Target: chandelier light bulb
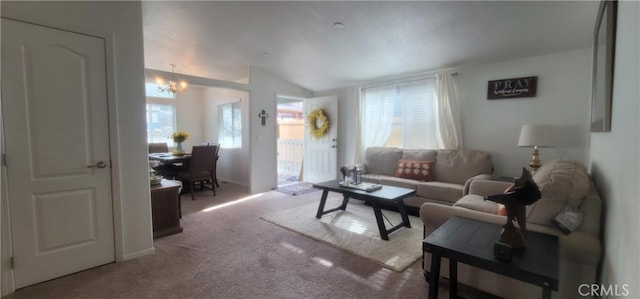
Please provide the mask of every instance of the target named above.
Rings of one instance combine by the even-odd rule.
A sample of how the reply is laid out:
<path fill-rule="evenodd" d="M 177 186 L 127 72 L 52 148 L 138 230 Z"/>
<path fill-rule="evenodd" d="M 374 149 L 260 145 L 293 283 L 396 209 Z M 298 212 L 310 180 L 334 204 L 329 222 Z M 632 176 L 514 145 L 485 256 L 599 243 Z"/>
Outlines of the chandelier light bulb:
<path fill-rule="evenodd" d="M 187 82 L 185 81 L 180 81 L 179 83 L 175 81 L 170 80 L 165 84 L 163 79 L 159 77 L 155 79 L 158 85 L 158 91 L 162 92 L 166 92 L 172 95 L 174 95 L 178 92 L 183 92 L 186 90 L 187 86 Z M 172 73 L 176 74 L 175 73 L 175 64 L 171 64 L 172 68 Z"/>

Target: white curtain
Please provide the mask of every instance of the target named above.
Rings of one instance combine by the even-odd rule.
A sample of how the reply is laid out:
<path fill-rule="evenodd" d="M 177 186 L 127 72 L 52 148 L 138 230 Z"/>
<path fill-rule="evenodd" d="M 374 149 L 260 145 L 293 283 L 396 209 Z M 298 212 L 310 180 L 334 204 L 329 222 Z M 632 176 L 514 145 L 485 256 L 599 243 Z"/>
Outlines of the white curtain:
<path fill-rule="evenodd" d="M 385 144 L 390 135 L 391 131 L 394 113 L 394 102 L 396 97 L 395 90 L 384 87 L 379 87 L 375 88 L 369 88 L 361 91 L 359 103 L 359 126 L 358 130 L 359 136 L 356 146 L 356 161 L 363 161 L 364 153 L 367 147 L 377 146 L 381 146 Z"/>
<path fill-rule="evenodd" d="M 404 148 L 453 149 L 461 148 L 460 129 L 456 99 L 456 88 L 451 74 L 443 72 L 423 79 L 377 87 L 361 89 L 356 109 L 359 113 L 357 117 L 356 144 L 356 161 L 362 161 L 367 148 L 375 146 L 398 146 Z M 402 137 L 398 140 L 397 135 Z"/>
<path fill-rule="evenodd" d="M 460 123 L 459 110 L 457 100 L 457 88 L 454 75 L 448 72 L 441 72 L 437 74 L 436 91 L 438 118 L 438 127 L 437 132 L 439 147 L 446 149 L 458 149 L 462 148 L 461 127 Z"/>

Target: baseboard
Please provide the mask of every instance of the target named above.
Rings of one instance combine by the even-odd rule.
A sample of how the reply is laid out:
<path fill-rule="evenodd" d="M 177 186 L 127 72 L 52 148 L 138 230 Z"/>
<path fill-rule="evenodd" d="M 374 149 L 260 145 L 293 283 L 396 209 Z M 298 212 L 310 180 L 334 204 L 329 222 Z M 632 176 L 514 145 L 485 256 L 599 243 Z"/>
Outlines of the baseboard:
<path fill-rule="evenodd" d="M 147 249 L 123 256 L 122 261 L 130 260 L 133 259 L 148 255 L 155 254 L 155 248 L 152 247 Z"/>
<path fill-rule="evenodd" d="M 246 182 L 242 182 L 231 179 L 226 178 L 222 177 L 219 176 L 218 179 L 219 184 L 221 184 L 224 182 L 231 183 L 243 186 L 248 188 L 249 187 L 247 183 L 246 185 Z"/>

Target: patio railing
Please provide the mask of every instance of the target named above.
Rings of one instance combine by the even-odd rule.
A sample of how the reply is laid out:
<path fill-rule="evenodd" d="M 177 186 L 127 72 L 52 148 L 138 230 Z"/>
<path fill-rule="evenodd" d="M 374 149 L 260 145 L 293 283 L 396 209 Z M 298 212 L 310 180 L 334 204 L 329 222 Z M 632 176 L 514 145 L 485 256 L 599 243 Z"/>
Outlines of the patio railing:
<path fill-rule="evenodd" d="M 304 153 L 304 140 L 284 139 L 278 139 L 277 146 L 277 153 L 278 177 L 286 180 L 295 178 L 296 180 L 299 179 L 300 172 L 302 168 L 302 164 Z"/>

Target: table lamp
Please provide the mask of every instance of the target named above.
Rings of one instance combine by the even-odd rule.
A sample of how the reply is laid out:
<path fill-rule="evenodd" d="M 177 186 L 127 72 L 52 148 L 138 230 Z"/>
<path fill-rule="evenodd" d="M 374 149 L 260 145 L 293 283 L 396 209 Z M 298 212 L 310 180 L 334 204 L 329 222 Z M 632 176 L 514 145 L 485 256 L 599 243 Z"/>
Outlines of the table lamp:
<path fill-rule="evenodd" d="M 523 125 L 521 129 L 518 145 L 520 147 L 532 147 L 534 148 L 531 160 L 529 164 L 532 170 L 531 174 L 535 173 L 537 169 L 541 166 L 541 162 L 539 158 L 539 147 L 553 147 L 554 145 L 553 126 L 546 124 L 531 124 L 529 125 Z"/>

